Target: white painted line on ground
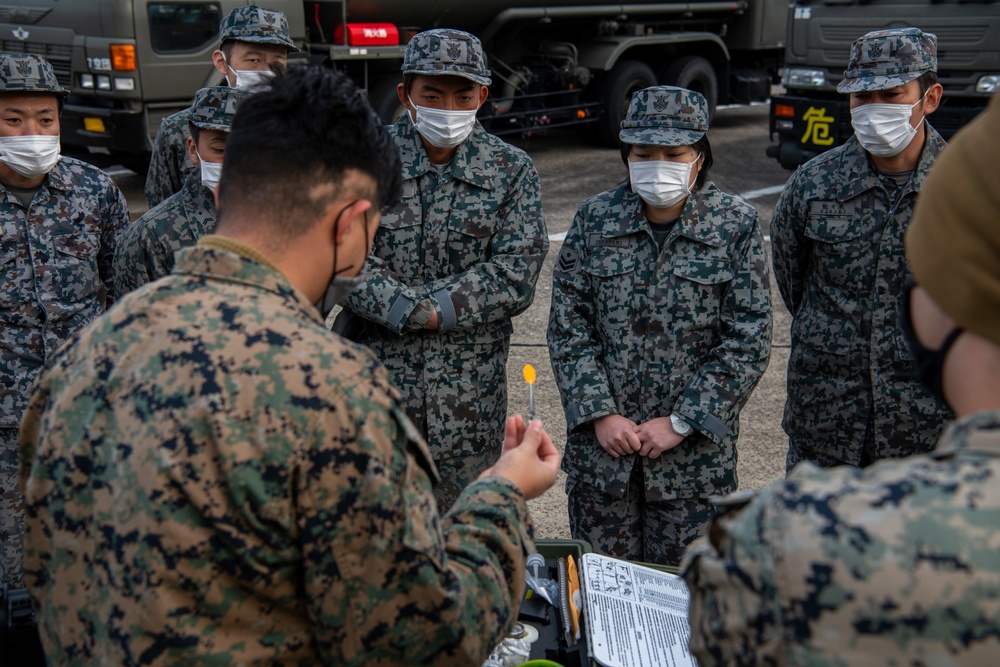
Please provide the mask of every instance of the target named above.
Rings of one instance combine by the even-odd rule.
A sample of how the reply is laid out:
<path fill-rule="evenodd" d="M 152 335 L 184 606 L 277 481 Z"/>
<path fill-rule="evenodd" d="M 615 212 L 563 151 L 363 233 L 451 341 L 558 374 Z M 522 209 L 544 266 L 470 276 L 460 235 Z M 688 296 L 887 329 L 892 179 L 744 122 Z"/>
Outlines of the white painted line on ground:
<path fill-rule="evenodd" d="M 548 238 L 551 241 L 564 241 L 567 235 L 567 232 L 559 232 L 561 233 L 550 234 Z"/>
<path fill-rule="evenodd" d="M 746 200 L 750 200 L 779 193 L 784 189 L 784 183 L 783 185 L 773 186 L 749 191 L 739 194 L 740 197 Z"/>
<path fill-rule="evenodd" d="M 132 171 L 123 167 L 114 168 L 105 170 L 105 173 L 112 177 L 125 176 L 135 175 L 135 172 Z"/>

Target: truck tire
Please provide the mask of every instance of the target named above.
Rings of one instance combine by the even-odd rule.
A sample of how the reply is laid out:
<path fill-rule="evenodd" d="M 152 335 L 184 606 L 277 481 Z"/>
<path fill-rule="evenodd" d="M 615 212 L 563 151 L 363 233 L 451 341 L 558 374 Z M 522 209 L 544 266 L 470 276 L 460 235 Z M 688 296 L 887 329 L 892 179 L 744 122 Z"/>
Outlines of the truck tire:
<path fill-rule="evenodd" d="M 384 77 L 376 80 L 370 87 L 368 94 L 368 99 L 371 106 L 385 124 L 392 124 L 405 112 L 405 107 L 400 103 L 397 93 L 397 85 L 402 81 L 401 77 Z"/>
<path fill-rule="evenodd" d="M 600 120 L 592 125 L 593 135 L 591 139 L 597 144 L 612 147 L 620 146 L 619 135 L 621 122 L 625 116 L 632 94 L 637 91 L 657 84 L 656 75 L 647 64 L 637 61 L 625 60 L 619 62 L 604 76 L 600 90 L 604 113 Z"/>
<path fill-rule="evenodd" d="M 688 89 L 701 93 L 707 101 L 709 110 L 709 121 L 713 119 L 718 100 L 718 85 L 716 73 L 711 63 L 705 58 L 698 56 L 685 56 L 673 61 L 664 71 L 662 79 L 666 84 Z"/>

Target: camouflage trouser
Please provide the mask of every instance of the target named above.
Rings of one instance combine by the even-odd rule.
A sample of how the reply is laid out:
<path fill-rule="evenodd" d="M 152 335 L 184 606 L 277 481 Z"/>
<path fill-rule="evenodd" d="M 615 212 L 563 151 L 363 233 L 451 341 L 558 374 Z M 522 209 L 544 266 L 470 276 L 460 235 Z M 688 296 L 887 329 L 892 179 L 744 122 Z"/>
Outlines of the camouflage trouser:
<path fill-rule="evenodd" d="M 2 428 L 0 432 L 0 584 L 6 583 L 11 589 L 24 587 L 23 574 L 23 538 L 25 526 L 25 516 L 22 497 L 19 486 L 18 441 L 18 429 Z"/>
<path fill-rule="evenodd" d="M 464 489 L 477 478 L 486 469 L 493 465 L 498 460 L 501 450 L 499 446 L 482 454 L 467 455 L 435 461 L 440 477 L 440 482 L 434 491 L 440 515 L 447 512 Z"/>
<path fill-rule="evenodd" d="M 878 454 L 878 445 L 874 436 L 874 411 L 869 414 L 862 446 L 861 457 L 858 461 L 847 462 L 831 456 L 812 448 L 806 449 L 797 445 L 793 438 L 789 437 L 789 446 L 786 456 L 786 476 L 801 461 L 808 461 L 819 467 L 830 468 L 845 465 L 851 465 L 862 468 L 869 466 L 882 458 Z"/>
<path fill-rule="evenodd" d="M 714 512 L 714 506 L 707 497 L 682 498 L 658 501 L 646 501 L 641 462 L 634 467 L 624 498 L 609 495 L 579 477 L 570 477 L 567 481 L 569 523 L 572 537 L 589 542 L 595 552 L 617 558 L 666 565 L 678 565 L 686 546 L 702 534 Z"/>

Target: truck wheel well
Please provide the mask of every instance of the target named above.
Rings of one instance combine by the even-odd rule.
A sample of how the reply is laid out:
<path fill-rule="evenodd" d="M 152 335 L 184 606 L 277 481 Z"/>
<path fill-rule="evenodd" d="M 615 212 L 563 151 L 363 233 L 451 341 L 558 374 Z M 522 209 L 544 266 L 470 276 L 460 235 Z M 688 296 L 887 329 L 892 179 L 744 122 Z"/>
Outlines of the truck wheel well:
<path fill-rule="evenodd" d="M 709 60 L 701 56 L 688 55 L 675 59 L 664 69 L 660 80 L 666 84 L 681 87 L 701 93 L 706 99 L 709 109 L 709 119 L 712 120 L 718 103 L 719 91 L 717 75 L 713 66 Z"/>
<path fill-rule="evenodd" d="M 603 108 L 603 114 L 599 121 L 589 126 L 590 132 L 587 138 L 595 143 L 612 147 L 620 146 L 619 135 L 621 122 L 625 116 L 632 93 L 657 84 L 657 79 L 653 70 L 645 63 L 634 60 L 620 60 L 611 70 L 604 74 L 600 86 L 600 97 Z"/>

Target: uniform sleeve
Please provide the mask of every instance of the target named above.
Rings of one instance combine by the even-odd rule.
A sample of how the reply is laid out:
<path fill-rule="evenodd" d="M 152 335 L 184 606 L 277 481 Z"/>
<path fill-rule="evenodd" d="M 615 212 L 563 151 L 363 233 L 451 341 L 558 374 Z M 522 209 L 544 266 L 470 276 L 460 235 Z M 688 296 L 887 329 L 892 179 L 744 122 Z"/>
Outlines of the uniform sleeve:
<path fill-rule="evenodd" d="M 805 237 L 803 232 L 807 216 L 806 203 L 799 193 L 798 178 L 800 172 L 796 172 L 789 180 L 780 196 L 771 220 L 770 229 L 774 274 L 779 291 L 786 306 L 794 317 L 802 302 L 805 277 L 811 251 L 811 243 Z"/>
<path fill-rule="evenodd" d="M 114 258 L 117 251 L 117 246 L 120 241 L 124 231 L 130 225 L 130 218 L 125 197 L 120 188 L 107 176 L 107 190 L 105 206 L 101 228 L 101 247 L 98 257 L 98 266 L 101 279 L 107 293 L 107 308 L 123 293 L 117 289 L 114 270 Z"/>
<path fill-rule="evenodd" d="M 150 208 L 154 207 L 183 187 L 184 177 L 181 167 L 184 161 L 183 151 L 187 149 L 184 141 L 177 143 L 176 138 L 176 132 L 164 121 L 158 129 L 154 142 L 144 188 L 146 199 Z"/>
<path fill-rule="evenodd" d="M 386 262 L 372 254 L 367 259 L 366 277 L 362 284 L 345 299 L 344 307 L 397 333 L 422 328 L 433 311 L 432 302 L 425 290 L 418 286 L 412 287 L 406 284 L 394 273 L 390 270 Z M 423 313 L 423 318 L 418 318 L 417 313 Z"/>
<path fill-rule="evenodd" d="M 324 664 L 369 665 L 480 665 L 512 625 L 524 590 L 524 560 L 533 548 L 525 498 L 510 482 L 497 478 L 478 480 L 463 492 L 447 516 L 439 518 L 428 472 L 433 469 L 428 448 L 390 395 L 388 376 L 379 370 L 376 381 L 363 381 L 348 390 L 342 405 L 326 411 L 313 446 L 302 465 L 298 523 L 305 567 L 303 585 L 318 647 Z"/>
<path fill-rule="evenodd" d="M 722 443 L 727 436 L 729 425 L 736 422 L 739 412 L 767 367 L 770 358 L 772 315 L 767 262 L 762 233 L 754 213 L 753 223 L 747 233 L 741 238 L 736 250 L 733 280 L 723 296 L 719 323 L 721 340 L 698 370 L 675 402 L 674 410 L 716 443 Z"/>
<path fill-rule="evenodd" d="M 533 301 L 536 283 L 549 245 L 546 226 L 542 210 L 539 178 L 533 165 L 527 161 L 515 178 L 507 184 L 507 198 L 501 210 L 501 216 L 491 240 L 488 259 L 460 273 L 427 283 L 424 288 L 438 311 L 441 330 L 472 328 L 491 322 L 509 319 L 526 310 Z"/>
<path fill-rule="evenodd" d="M 589 275 L 582 269 L 585 258 L 584 228 L 586 212 L 581 208 L 576 215 L 561 249 L 553 273 L 551 302 L 547 334 L 547 339 L 552 367 L 565 411 L 568 429 L 572 431 L 585 423 L 606 415 L 618 413 L 604 365 L 600 361 L 603 355 L 603 346 L 597 335 L 595 292 L 590 283 Z"/>
<path fill-rule="evenodd" d="M 699 538 L 688 547 L 681 565 L 681 575 L 685 580 L 690 593 L 688 616 L 690 625 L 689 649 L 700 667 L 740 665 L 782 665 L 787 658 L 781 632 L 783 625 L 776 577 L 777 567 L 769 544 L 765 493 L 741 510 L 723 510 L 713 519 L 705 536 Z"/>
<path fill-rule="evenodd" d="M 121 235 L 114 257 L 114 277 L 117 294 L 122 296 L 152 281 L 154 258 L 150 251 L 147 227 L 144 223 L 144 218 L 140 218 L 129 225 Z"/>

